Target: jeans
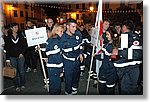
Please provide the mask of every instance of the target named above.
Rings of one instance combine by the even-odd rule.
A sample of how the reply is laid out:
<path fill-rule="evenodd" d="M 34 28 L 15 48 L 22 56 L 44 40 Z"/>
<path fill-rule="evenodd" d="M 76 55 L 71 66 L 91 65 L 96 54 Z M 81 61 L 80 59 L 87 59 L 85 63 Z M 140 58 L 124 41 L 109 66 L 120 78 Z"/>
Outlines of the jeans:
<path fill-rule="evenodd" d="M 25 82 L 25 69 L 24 64 L 25 60 L 23 56 L 22 58 L 16 57 L 10 57 L 10 62 L 12 66 L 12 67 L 16 68 L 16 78 L 15 76 L 14 81 L 15 87 L 17 87 L 24 86 Z"/>

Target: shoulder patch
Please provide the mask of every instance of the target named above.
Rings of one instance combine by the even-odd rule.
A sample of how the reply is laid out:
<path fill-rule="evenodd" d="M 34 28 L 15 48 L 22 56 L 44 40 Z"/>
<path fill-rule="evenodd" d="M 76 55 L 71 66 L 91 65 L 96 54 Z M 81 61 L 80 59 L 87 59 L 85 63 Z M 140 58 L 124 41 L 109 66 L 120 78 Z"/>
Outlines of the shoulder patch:
<path fill-rule="evenodd" d="M 76 40 L 79 40 L 79 36 L 76 36 Z"/>
<path fill-rule="evenodd" d="M 133 44 L 134 45 L 138 46 L 139 45 L 139 41 L 134 41 Z"/>
<path fill-rule="evenodd" d="M 58 45 L 54 45 L 54 49 L 58 49 Z"/>

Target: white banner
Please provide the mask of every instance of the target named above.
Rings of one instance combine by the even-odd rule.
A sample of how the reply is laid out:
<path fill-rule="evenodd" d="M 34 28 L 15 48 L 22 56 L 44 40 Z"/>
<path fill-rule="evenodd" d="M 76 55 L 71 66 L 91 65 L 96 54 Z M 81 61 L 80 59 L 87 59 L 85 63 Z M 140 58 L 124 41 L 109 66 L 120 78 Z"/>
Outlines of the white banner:
<path fill-rule="evenodd" d="M 97 35 L 98 37 L 97 33 L 98 35 L 98 29 L 93 27 L 92 26 L 91 37 L 91 43 L 96 46 L 97 46 L 96 39 L 97 41 Z"/>
<path fill-rule="evenodd" d="M 26 37 L 27 41 L 28 47 L 31 46 L 38 45 L 44 43 L 46 43 L 47 37 L 46 27 L 40 27 L 42 28 L 38 28 L 27 30 L 25 30 Z"/>
<path fill-rule="evenodd" d="M 121 34 L 121 49 L 126 48 L 128 48 L 128 34 Z"/>

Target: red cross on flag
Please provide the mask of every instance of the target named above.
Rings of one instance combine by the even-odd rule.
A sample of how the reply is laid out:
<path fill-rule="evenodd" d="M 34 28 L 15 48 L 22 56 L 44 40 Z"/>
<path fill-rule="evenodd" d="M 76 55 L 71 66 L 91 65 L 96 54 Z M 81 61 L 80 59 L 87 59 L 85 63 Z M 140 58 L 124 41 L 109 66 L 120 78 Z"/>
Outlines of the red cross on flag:
<path fill-rule="evenodd" d="M 102 15 L 102 0 L 99 0 L 99 4 L 96 18 L 95 27 L 95 28 L 99 29 L 98 30 L 97 34 L 98 32 L 97 36 L 97 40 L 96 43 L 97 45 L 98 41 L 100 41 L 99 44 L 101 45 L 99 45 L 102 49 L 103 41 L 98 38 L 101 38 L 103 33 L 103 28 Z M 99 51 L 97 53 L 98 55 L 101 51 L 101 50 L 100 48 Z"/>

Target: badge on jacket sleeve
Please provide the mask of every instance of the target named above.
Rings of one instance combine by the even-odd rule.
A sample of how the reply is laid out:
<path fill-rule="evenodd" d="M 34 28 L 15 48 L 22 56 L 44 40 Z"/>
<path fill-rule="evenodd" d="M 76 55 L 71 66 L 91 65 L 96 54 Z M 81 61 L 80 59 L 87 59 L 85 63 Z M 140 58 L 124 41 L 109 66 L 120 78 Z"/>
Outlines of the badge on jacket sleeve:
<path fill-rule="evenodd" d="M 139 41 L 134 41 L 133 44 L 134 45 L 138 46 L 139 45 Z"/>
<path fill-rule="evenodd" d="M 76 36 L 76 40 L 79 40 L 79 36 Z"/>
<path fill-rule="evenodd" d="M 58 49 L 58 45 L 56 45 L 55 44 L 54 49 Z"/>

